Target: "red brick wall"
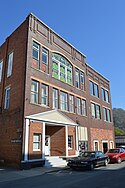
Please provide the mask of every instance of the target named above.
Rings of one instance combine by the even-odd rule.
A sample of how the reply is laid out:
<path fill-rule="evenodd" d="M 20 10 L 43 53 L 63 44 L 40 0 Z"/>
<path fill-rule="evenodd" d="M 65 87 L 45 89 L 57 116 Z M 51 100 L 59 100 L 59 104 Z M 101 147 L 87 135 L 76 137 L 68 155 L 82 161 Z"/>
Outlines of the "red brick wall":
<path fill-rule="evenodd" d="M 19 166 L 21 160 L 23 160 L 22 156 L 22 139 L 23 131 L 22 129 L 24 120 L 23 117 L 24 92 L 25 70 L 26 59 L 27 37 L 28 19 L 21 26 L 14 31 L 12 35 L 9 36 L 5 42 L 0 48 L 0 61 L 2 58 L 4 62 L 3 67 L 2 81 L 0 84 L 0 108 L 1 106 L 0 115 L 0 131 L 1 129 L 0 138 L 0 152 L 0 160 L 4 160 L 6 164 L 10 164 L 13 166 Z M 8 110 L 4 110 L 4 108 L 5 88 L 10 85 L 10 106 Z M 13 51 L 14 52 L 13 61 L 12 71 L 12 75 L 11 76 L 7 78 L 8 56 L 8 54 Z M 20 138 L 21 142 L 21 143 L 13 143 L 13 140 L 19 140 Z"/>
<path fill-rule="evenodd" d="M 69 157 L 71 155 L 75 155 L 76 145 L 76 128 L 74 127 L 68 126 L 68 134 L 69 136 L 73 136 L 73 149 L 69 149 L 68 152 Z"/>
<path fill-rule="evenodd" d="M 40 122 L 30 122 L 29 137 L 29 157 L 30 161 L 32 159 L 41 159 L 42 157 L 42 123 Z M 33 151 L 33 135 L 34 133 L 38 133 L 41 134 L 41 150 L 39 151 Z"/>
<path fill-rule="evenodd" d="M 53 156 L 64 156 L 66 155 L 65 150 L 66 150 L 65 135 L 65 127 L 61 126 L 46 126 L 46 135 L 50 135 L 50 155 Z"/>
<path fill-rule="evenodd" d="M 97 140 L 99 141 L 99 150 L 103 151 L 102 142 L 102 141 L 106 140 L 104 141 L 108 141 L 108 147 L 109 149 L 109 145 L 110 141 L 114 141 L 114 135 L 112 131 L 113 130 L 107 130 L 94 128 L 90 128 L 91 140 L 91 148 L 89 149 L 94 150 L 94 142 L 92 141 Z"/>

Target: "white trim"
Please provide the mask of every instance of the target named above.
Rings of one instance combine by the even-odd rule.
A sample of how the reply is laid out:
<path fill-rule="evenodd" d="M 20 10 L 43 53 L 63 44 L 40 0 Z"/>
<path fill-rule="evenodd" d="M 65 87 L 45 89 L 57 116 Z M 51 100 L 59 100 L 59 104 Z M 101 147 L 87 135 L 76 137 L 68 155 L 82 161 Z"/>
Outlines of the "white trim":
<path fill-rule="evenodd" d="M 68 157 L 68 126 L 65 126 L 65 130 L 66 142 L 66 157 Z"/>
<path fill-rule="evenodd" d="M 51 120 L 38 118 L 35 118 L 28 116 L 27 115 L 26 119 L 37 121 L 46 122 L 56 125 L 55 124 L 61 125 L 59 124 L 63 125 L 66 125 L 77 126 L 77 124 L 68 122 L 58 121 Z"/>
<path fill-rule="evenodd" d="M 31 115 L 25 117 L 26 119 L 37 120 L 45 122 L 60 123 L 58 124 L 62 123 L 60 124 L 70 125 L 74 125 L 75 126 L 79 124 L 76 123 L 71 119 L 64 114 L 55 109 L 55 110 L 48 111 L 44 112 Z M 49 114 L 54 112 L 58 112 L 56 113 L 59 114 L 66 118 L 68 120 L 72 122 L 66 122 L 51 120 L 42 118 L 44 119 L 41 118 L 43 117 L 38 118 L 40 117 L 35 117 L 39 115 L 41 116 L 42 115 L 43 116 L 45 114 Z"/>
<path fill-rule="evenodd" d="M 76 126 L 76 154 L 77 156 L 79 152 L 78 149 L 78 139 L 79 141 L 78 136 L 78 126 Z"/>
<path fill-rule="evenodd" d="M 29 141 L 28 143 L 29 139 L 29 128 L 30 120 L 28 119 L 26 119 L 25 130 L 25 139 L 24 152 L 24 161 L 27 161 L 28 159 L 28 149 Z"/>
<path fill-rule="evenodd" d="M 112 140 L 110 141 L 109 142 L 109 149 L 113 149 L 114 147 L 114 141 Z M 111 146 L 112 144 L 112 148 Z"/>
<path fill-rule="evenodd" d="M 45 122 L 43 122 L 42 133 L 42 159 L 45 159 Z"/>
<path fill-rule="evenodd" d="M 95 150 L 95 143 L 98 143 L 98 151 L 99 149 L 99 141 L 97 140 L 95 140 L 93 141 L 94 145 L 94 152 Z"/>

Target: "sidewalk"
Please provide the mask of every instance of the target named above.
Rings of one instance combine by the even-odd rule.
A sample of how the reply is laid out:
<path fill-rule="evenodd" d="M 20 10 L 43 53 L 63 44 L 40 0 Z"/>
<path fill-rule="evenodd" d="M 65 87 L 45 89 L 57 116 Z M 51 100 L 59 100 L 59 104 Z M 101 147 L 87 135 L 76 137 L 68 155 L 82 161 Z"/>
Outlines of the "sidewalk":
<path fill-rule="evenodd" d="M 30 177 L 41 175 L 52 172 L 56 172 L 61 170 L 65 170 L 69 168 L 68 166 L 58 167 L 47 167 L 43 166 L 45 167 L 38 167 L 26 170 L 17 170 L 13 169 L 5 168 L 0 167 L 0 183 L 2 182 L 16 180 L 16 179 L 20 179 Z"/>

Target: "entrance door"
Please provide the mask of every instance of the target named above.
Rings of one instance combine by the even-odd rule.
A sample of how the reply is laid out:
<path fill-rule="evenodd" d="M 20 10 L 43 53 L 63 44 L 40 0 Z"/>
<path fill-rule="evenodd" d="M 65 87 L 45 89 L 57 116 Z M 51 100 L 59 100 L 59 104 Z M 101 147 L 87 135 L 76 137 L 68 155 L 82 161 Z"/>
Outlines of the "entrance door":
<path fill-rule="evenodd" d="M 108 149 L 108 143 L 107 142 L 103 142 L 103 152 L 106 153 Z"/>
<path fill-rule="evenodd" d="M 45 155 L 48 156 L 50 155 L 50 137 L 51 136 L 47 135 L 45 137 Z"/>

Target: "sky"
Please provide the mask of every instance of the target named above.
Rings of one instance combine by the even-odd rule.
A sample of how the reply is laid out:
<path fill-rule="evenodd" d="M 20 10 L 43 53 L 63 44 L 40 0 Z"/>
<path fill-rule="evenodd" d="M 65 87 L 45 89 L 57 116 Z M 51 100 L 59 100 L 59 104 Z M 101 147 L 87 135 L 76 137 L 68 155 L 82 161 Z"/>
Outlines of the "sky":
<path fill-rule="evenodd" d="M 10 0 L 0 0 L 0 45 L 4 42 L 9 35 L 22 23 L 31 12 L 37 16 L 41 20 L 72 45 L 81 52 L 86 55 L 86 63 L 88 64 L 110 81 L 110 85 L 112 102 L 112 108 L 121 108 L 125 110 L 125 0 Z"/>

